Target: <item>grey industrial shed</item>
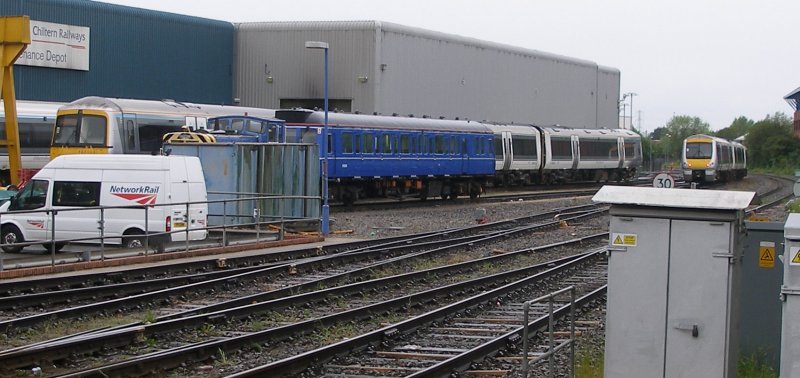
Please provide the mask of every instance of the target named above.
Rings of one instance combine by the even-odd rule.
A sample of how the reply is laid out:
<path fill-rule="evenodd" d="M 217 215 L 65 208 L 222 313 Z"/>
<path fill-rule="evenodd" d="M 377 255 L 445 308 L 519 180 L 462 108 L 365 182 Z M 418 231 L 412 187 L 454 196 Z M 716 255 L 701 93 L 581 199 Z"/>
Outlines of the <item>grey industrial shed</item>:
<path fill-rule="evenodd" d="M 617 69 L 600 66 L 593 62 L 553 54 L 378 21 L 335 22 L 273 22 L 236 24 L 234 56 L 234 96 L 244 106 L 275 108 L 321 106 L 323 95 L 323 52 L 304 48 L 305 41 L 321 41 L 329 43 L 329 96 L 332 108 L 352 112 L 424 116 L 566 126 L 580 128 L 616 128 L 618 124 L 618 102 L 620 87 L 620 73 Z"/>
<path fill-rule="evenodd" d="M 89 28 L 89 71 L 18 65 L 14 67 L 18 99 L 67 102 L 87 95 L 147 99 L 170 99 L 202 103 L 231 104 L 233 43 L 234 25 L 226 22 L 84 0 L 1 0 L 0 5 L 0 16 L 27 15 L 31 20 L 77 26 Z"/>

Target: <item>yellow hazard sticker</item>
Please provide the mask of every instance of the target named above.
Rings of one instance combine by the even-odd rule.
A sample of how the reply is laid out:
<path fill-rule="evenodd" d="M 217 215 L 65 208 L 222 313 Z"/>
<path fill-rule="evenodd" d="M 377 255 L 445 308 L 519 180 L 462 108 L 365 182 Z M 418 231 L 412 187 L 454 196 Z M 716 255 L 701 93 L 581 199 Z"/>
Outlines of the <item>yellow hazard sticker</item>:
<path fill-rule="evenodd" d="M 789 256 L 792 260 L 789 260 L 789 265 L 800 265 L 800 247 L 790 247 L 789 250 Z"/>
<path fill-rule="evenodd" d="M 764 268 L 774 268 L 775 264 L 775 243 L 762 241 L 759 248 L 759 267 Z"/>
<path fill-rule="evenodd" d="M 637 240 L 638 238 L 636 234 L 613 233 L 611 238 L 612 246 L 618 246 L 635 247 L 637 244 Z"/>
<path fill-rule="evenodd" d="M 791 256 L 790 265 L 800 265 L 800 247 L 791 247 L 789 253 L 790 258 Z"/>

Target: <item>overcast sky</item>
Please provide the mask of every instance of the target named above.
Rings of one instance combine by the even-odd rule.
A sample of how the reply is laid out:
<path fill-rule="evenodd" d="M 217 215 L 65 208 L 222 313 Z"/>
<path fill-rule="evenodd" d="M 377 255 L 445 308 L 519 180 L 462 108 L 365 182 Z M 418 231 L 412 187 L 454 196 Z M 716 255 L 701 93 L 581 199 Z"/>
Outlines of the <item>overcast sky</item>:
<path fill-rule="evenodd" d="M 649 132 L 665 123 L 674 115 L 699 116 L 716 130 L 729 126 L 733 119 L 742 115 L 757 121 L 776 111 L 792 115 L 793 110 L 782 98 L 800 85 L 800 49 L 797 32 L 800 27 L 800 0 L 682 0 L 660 1 L 624 0 L 497 0 L 406 0 L 402 1 L 352 0 L 325 1 L 313 0 L 268 1 L 262 0 L 193 0 L 189 1 L 141 0 L 115 0 L 105 2 L 234 22 L 283 21 L 378 20 L 554 53 L 588 60 L 621 70 L 621 92 L 636 92 L 633 102 L 636 125 Z"/>

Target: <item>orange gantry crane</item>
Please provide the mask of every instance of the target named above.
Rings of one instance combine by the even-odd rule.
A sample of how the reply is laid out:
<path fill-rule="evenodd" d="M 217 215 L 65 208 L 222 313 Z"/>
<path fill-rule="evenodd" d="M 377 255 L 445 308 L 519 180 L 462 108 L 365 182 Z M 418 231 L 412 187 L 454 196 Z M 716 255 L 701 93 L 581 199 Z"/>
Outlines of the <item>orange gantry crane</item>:
<path fill-rule="evenodd" d="M 21 156 L 16 107 L 16 100 L 13 76 L 13 64 L 31 42 L 30 35 L 30 21 L 28 16 L 9 16 L 0 18 L 0 70 L 2 70 L 0 77 L 0 97 L 4 100 L 6 140 L 0 140 L 0 146 L 6 146 L 8 151 L 10 174 L 12 184 L 20 185 Z"/>

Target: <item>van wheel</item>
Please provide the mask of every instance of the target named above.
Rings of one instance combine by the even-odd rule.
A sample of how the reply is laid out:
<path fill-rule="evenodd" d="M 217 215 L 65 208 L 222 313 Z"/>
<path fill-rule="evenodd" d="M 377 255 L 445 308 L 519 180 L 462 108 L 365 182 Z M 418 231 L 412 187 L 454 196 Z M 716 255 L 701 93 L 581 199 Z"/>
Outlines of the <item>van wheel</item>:
<path fill-rule="evenodd" d="M 144 235 L 141 231 L 135 230 L 127 233 L 123 238 L 123 243 L 124 247 L 129 249 L 136 248 L 143 248 L 145 243 Z"/>
<path fill-rule="evenodd" d="M 21 233 L 17 227 L 12 225 L 2 227 L 2 236 L 1 234 L 3 244 L 7 244 L 20 243 L 25 241 Z M 2 250 L 8 253 L 19 253 L 25 247 L 19 246 L 2 246 Z"/>
<path fill-rule="evenodd" d="M 54 248 L 55 252 L 58 252 L 62 250 L 67 244 L 66 242 L 56 242 Z M 50 252 L 52 243 L 43 243 L 42 246 L 49 252 Z"/>

